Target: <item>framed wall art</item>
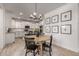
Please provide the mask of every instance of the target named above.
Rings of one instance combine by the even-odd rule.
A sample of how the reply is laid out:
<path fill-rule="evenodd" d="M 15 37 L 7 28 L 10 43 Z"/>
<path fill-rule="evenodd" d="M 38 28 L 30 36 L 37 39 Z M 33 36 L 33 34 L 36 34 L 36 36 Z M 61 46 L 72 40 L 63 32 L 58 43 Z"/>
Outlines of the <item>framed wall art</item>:
<path fill-rule="evenodd" d="M 59 15 L 56 15 L 51 17 L 51 22 L 54 23 L 58 23 L 59 21 Z"/>
<path fill-rule="evenodd" d="M 49 24 L 50 22 L 50 17 L 49 17 L 45 19 L 45 24 Z"/>
<path fill-rule="evenodd" d="M 71 10 L 61 13 L 61 22 L 70 21 L 72 20 L 72 10 Z"/>
<path fill-rule="evenodd" d="M 57 25 L 53 26 L 52 27 L 52 33 L 59 33 L 59 26 Z"/>
<path fill-rule="evenodd" d="M 46 33 L 50 33 L 51 31 L 51 27 L 49 26 L 45 26 L 45 31 Z"/>
<path fill-rule="evenodd" d="M 72 28 L 71 24 L 65 24 L 67 25 L 62 25 L 61 28 L 61 34 L 71 34 L 72 32 Z"/>

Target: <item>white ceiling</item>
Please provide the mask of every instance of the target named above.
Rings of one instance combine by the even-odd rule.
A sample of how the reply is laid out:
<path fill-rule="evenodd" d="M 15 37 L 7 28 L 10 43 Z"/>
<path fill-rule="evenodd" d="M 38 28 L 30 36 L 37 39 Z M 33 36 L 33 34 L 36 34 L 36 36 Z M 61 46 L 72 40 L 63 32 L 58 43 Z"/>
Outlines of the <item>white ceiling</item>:
<path fill-rule="evenodd" d="M 34 9 L 35 5 L 34 3 L 3 3 L 3 5 L 7 11 L 11 12 L 17 15 L 18 16 L 19 16 L 19 12 L 23 12 L 23 16 L 21 17 L 28 18 L 30 14 L 34 12 L 35 8 Z M 59 7 L 65 4 L 66 3 L 37 3 L 37 12 L 43 14 L 44 14 Z"/>

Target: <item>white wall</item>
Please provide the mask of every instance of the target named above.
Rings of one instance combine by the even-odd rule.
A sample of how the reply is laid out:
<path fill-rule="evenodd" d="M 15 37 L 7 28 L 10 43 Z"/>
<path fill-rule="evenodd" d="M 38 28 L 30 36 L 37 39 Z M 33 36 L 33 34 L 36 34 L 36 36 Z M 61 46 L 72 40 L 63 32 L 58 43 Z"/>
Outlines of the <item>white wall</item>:
<path fill-rule="evenodd" d="M 78 3 L 78 38 L 79 38 L 79 3 Z M 79 42 L 79 39 L 78 39 L 78 42 Z M 78 44 L 79 45 L 79 44 Z M 79 47 L 79 46 L 78 46 Z"/>
<path fill-rule="evenodd" d="M 75 3 L 71 4 L 67 4 L 56 9 L 49 12 L 45 14 L 45 18 L 50 17 L 51 17 L 58 14 L 59 16 L 59 23 L 51 24 L 48 25 L 50 26 L 55 25 L 59 25 L 60 28 L 61 25 L 68 24 L 72 24 L 72 34 L 70 35 L 64 34 L 60 34 L 60 30 L 59 29 L 59 34 L 55 33 L 49 33 L 47 34 L 52 34 L 54 38 L 55 42 L 54 41 L 55 44 L 68 49 L 76 52 L 79 52 L 79 44 L 78 31 L 78 19 L 79 21 L 78 16 L 78 12 L 79 12 L 78 8 L 78 4 L 73 4 Z M 70 10 L 72 10 L 72 20 L 71 21 L 63 22 L 60 21 L 61 17 L 60 19 L 60 15 L 63 11 L 64 12 Z M 47 26 L 44 24 L 43 22 L 44 26 Z M 52 29 L 51 28 L 51 30 L 52 30 Z"/>
<path fill-rule="evenodd" d="M 15 41 L 15 33 L 7 33 L 8 28 L 13 28 L 14 27 L 14 23 L 12 19 L 12 18 L 14 15 L 10 12 L 5 10 L 5 16 L 4 14 L 5 18 L 5 44 L 11 43 Z"/>
<path fill-rule="evenodd" d="M 3 8 L 0 8 L 0 48 L 3 48 L 4 44 L 4 12 Z"/>
<path fill-rule="evenodd" d="M 6 30 L 6 33 L 8 28 L 12 28 L 13 27 L 12 24 L 13 24 L 12 19 L 13 14 L 5 10 L 5 32 Z"/>
<path fill-rule="evenodd" d="M 2 4 L 0 4 L 1 8 L 0 6 L 0 48 L 3 48 L 6 44 L 11 43 L 15 41 L 15 34 L 13 33 L 7 33 L 7 29 L 9 28 L 16 27 L 15 24 L 16 23 L 12 21 L 11 17 L 14 16 L 13 14 L 5 10 Z"/>

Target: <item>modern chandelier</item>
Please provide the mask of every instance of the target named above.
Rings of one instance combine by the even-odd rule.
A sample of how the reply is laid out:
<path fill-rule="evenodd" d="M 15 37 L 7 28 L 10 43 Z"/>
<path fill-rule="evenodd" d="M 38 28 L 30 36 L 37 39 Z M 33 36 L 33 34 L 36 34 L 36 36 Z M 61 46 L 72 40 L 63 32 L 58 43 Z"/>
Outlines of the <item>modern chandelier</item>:
<path fill-rule="evenodd" d="M 39 21 L 43 19 L 43 15 L 42 14 L 38 14 L 37 9 L 37 3 L 35 3 L 35 11 L 31 14 L 29 18 L 34 20 L 38 20 Z"/>

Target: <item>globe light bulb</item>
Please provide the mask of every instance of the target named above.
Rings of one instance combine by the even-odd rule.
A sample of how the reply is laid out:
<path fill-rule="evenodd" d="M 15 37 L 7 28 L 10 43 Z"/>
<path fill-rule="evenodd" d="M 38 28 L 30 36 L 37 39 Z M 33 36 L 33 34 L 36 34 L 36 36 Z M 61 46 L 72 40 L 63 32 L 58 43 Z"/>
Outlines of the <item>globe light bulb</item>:
<path fill-rule="evenodd" d="M 33 17 L 32 13 L 30 16 L 31 17 Z"/>
<path fill-rule="evenodd" d="M 32 14 L 35 16 L 38 14 L 35 12 Z"/>
<path fill-rule="evenodd" d="M 43 15 L 39 14 L 40 17 Z"/>

